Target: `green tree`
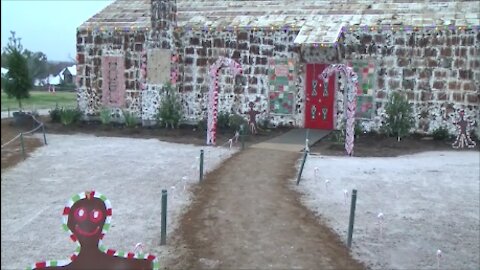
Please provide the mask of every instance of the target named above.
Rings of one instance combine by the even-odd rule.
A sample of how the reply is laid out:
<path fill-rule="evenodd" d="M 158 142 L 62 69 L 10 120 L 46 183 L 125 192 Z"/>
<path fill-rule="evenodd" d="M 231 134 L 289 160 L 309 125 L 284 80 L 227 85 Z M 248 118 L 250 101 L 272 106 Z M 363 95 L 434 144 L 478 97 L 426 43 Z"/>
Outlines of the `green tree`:
<path fill-rule="evenodd" d="M 182 105 L 180 99 L 172 87 L 170 83 L 167 83 L 164 88 L 164 92 L 159 109 L 157 115 L 157 119 L 159 123 L 163 123 L 166 127 L 171 126 L 171 128 L 175 128 L 175 126 L 178 126 L 180 121 L 182 117 Z"/>
<path fill-rule="evenodd" d="M 29 92 L 33 85 L 29 72 L 28 67 L 27 61 L 23 53 L 23 48 L 20 42 L 20 38 L 15 37 L 15 32 L 11 30 L 11 37 L 9 38 L 9 42 L 5 50 L 7 53 L 7 69 L 9 70 L 6 75 L 4 82 L 4 90 L 8 97 L 10 98 L 14 97 L 18 102 L 20 111 L 22 110 L 22 105 L 21 100 L 29 97 Z"/>
<path fill-rule="evenodd" d="M 30 51 L 26 48 L 23 52 L 23 54 L 27 60 L 27 64 L 32 81 L 36 79 L 42 79 L 48 76 L 48 65 L 47 56 L 42 52 L 34 52 Z"/>
<path fill-rule="evenodd" d="M 385 133 L 390 136 L 396 136 L 398 141 L 400 141 L 401 137 L 408 135 L 410 130 L 414 126 L 414 121 L 412 105 L 408 103 L 408 101 L 406 97 L 395 91 L 390 97 L 389 101 L 386 105 L 385 109 L 386 115 L 385 123 L 383 128 Z"/>

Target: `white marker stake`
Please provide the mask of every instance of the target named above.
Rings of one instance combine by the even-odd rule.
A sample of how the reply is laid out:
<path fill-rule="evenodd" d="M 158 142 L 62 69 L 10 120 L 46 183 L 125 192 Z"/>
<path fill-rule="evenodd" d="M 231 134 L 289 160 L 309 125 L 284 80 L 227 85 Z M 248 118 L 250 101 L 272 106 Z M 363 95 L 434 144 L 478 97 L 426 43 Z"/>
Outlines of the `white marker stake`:
<path fill-rule="evenodd" d="M 320 168 L 316 167 L 314 169 L 314 175 L 316 181 L 319 177 L 319 169 Z"/>
<path fill-rule="evenodd" d="M 344 192 L 344 204 L 347 205 L 348 192 L 349 191 L 345 189 Z"/>
<path fill-rule="evenodd" d="M 182 179 L 184 182 L 183 189 L 185 192 L 186 186 L 187 176 L 183 176 Z"/>
<path fill-rule="evenodd" d="M 309 139 L 306 139 L 305 144 L 305 149 L 308 153 L 309 151 Z"/>
<path fill-rule="evenodd" d="M 436 254 L 437 256 L 437 268 L 440 269 L 440 261 L 442 256 L 442 252 L 441 250 L 437 250 Z"/>
<path fill-rule="evenodd" d="M 378 218 L 379 226 L 379 232 L 380 238 L 382 238 L 383 230 L 383 225 L 384 217 L 383 213 L 379 213 L 377 217 Z"/>
<path fill-rule="evenodd" d="M 230 149 L 232 149 L 233 139 L 229 139 L 229 145 Z"/>
<path fill-rule="evenodd" d="M 328 187 L 330 183 L 330 180 L 326 179 L 328 180 L 325 180 L 325 185 L 327 193 L 328 191 Z"/>
<path fill-rule="evenodd" d="M 136 244 L 134 249 L 134 253 L 138 253 L 139 249 L 141 254 L 142 252 L 143 254 L 143 244 L 140 242 Z"/>

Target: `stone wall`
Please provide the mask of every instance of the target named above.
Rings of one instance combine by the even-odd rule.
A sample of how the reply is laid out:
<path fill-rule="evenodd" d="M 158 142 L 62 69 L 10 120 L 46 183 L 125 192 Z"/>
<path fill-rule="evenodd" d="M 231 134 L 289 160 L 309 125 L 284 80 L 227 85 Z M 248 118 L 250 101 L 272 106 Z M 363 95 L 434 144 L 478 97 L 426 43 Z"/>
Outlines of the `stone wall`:
<path fill-rule="evenodd" d="M 125 107 L 134 112 L 145 121 L 154 119 L 165 83 L 149 83 L 148 74 L 142 74 L 142 57 L 153 49 L 170 50 L 170 80 L 178 90 L 184 106 L 185 120 L 194 123 L 207 116 L 209 81 L 209 66 L 222 56 L 231 58 L 241 64 L 244 73 L 234 77 L 228 68 L 221 69 L 219 76 L 220 89 L 219 96 L 219 111 L 245 115 L 250 101 L 255 103 L 255 109 L 262 112 L 258 117 L 258 121 L 267 120 L 275 126 L 282 125 L 304 127 L 305 87 L 305 63 L 344 64 L 353 64 L 365 61 L 372 63 L 374 82 L 371 93 L 373 113 L 360 121 L 364 130 L 380 130 L 386 102 L 393 91 L 403 91 L 413 105 L 415 116 L 415 131 L 430 133 L 442 126 L 447 127 L 451 133 L 455 133 L 455 123 L 459 109 L 464 109 L 467 117 L 478 126 L 480 93 L 480 34 L 478 30 L 452 29 L 425 29 L 415 30 L 383 28 L 371 29 L 345 27 L 338 46 L 332 47 L 295 45 L 293 42 L 298 33 L 298 29 L 240 29 L 176 28 L 176 1 L 162 0 L 152 0 L 152 29 L 109 30 L 99 31 L 79 29 L 77 33 L 77 66 L 78 100 L 80 108 L 88 114 L 97 114 L 102 106 L 102 56 L 124 56 Z M 294 66 L 293 75 L 288 83 L 293 91 L 293 109 L 288 113 L 272 113 L 271 95 L 272 89 L 270 74 L 278 61 L 286 61 Z M 336 128 L 341 129 L 344 124 L 344 96 L 345 80 L 340 73 L 337 79 L 337 89 L 335 94 Z M 142 90 L 144 80 L 147 86 Z"/>
<path fill-rule="evenodd" d="M 302 90 L 302 77 L 296 72 L 296 99 L 299 103 L 295 106 L 296 110 L 289 114 L 276 115 L 268 114 L 269 108 L 269 100 L 268 96 L 270 87 L 268 75 L 270 59 L 293 59 L 297 68 L 301 66 L 299 62 L 299 47 L 292 44 L 297 32 L 295 31 L 212 31 L 189 31 L 178 33 L 179 42 L 185 46 L 180 49 L 179 90 L 184 98 L 184 105 L 190 109 L 186 113 L 188 119 L 197 119 L 205 118 L 208 104 L 207 100 L 209 88 L 209 66 L 222 56 L 231 58 L 236 61 L 242 66 L 243 74 L 233 77 L 230 70 L 224 67 L 219 75 L 219 111 L 240 114 L 244 114 L 248 109 L 249 101 L 256 103 L 256 110 L 263 112 L 258 118 L 263 119 L 268 119 L 274 124 L 299 126 L 303 125 L 301 110 Z"/>
<path fill-rule="evenodd" d="M 339 47 L 343 61 L 363 59 L 371 59 L 375 64 L 376 80 L 375 101 L 375 114 L 372 120 L 365 123 L 366 128 L 378 130 L 381 123 L 380 118 L 384 112 L 384 107 L 390 94 L 394 91 L 404 91 L 413 105 L 416 121 L 415 126 L 417 132 L 425 132 L 430 133 L 441 126 L 447 127 L 451 133 L 455 133 L 455 127 L 454 123 L 458 118 L 458 110 L 464 109 L 467 117 L 477 125 L 479 120 L 480 82 L 480 32 L 472 30 L 457 29 L 439 30 L 430 28 L 416 31 L 396 31 L 382 29 L 374 31 L 365 31 L 361 29 L 345 32 L 345 46 Z"/>
<path fill-rule="evenodd" d="M 103 105 L 102 100 L 103 95 L 102 90 L 103 77 L 102 70 L 102 60 L 107 56 L 121 56 L 124 60 L 124 72 L 118 76 L 123 76 L 124 80 L 124 85 L 119 85 L 117 89 L 125 91 L 125 107 L 133 112 L 140 112 L 141 104 L 141 96 L 140 98 L 141 87 L 139 79 L 141 76 L 140 72 L 142 51 L 144 51 L 147 34 L 145 30 L 141 29 L 115 30 L 96 30 L 78 29 L 77 34 L 77 98 L 80 109 L 85 112 L 87 116 L 98 114 Z"/>

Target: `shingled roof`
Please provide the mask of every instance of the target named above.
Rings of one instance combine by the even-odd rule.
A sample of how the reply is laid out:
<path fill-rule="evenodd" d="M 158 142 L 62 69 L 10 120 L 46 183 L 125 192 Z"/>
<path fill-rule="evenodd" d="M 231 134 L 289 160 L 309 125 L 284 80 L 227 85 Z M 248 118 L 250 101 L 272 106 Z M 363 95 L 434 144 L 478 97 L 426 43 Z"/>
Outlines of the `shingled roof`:
<path fill-rule="evenodd" d="M 130 27 L 151 27 L 151 0 L 117 0 L 109 5 L 98 13 L 79 26 L 80 29 L 99 27 L 117 27 L 121 28 Z"/>
<path fill-rule="evenodd" d="M 201 28 L 208 27 L 230 29 L 237 27 L 277 28 L 288 27 L 293 27 L 301 30 L 294 43 L 331 43 L 335 42 L 342 27 L 347 26 L 380 26 L 384 25 L 409 26 L 480 26 L 480 1 L 459 0 L 430 0 L 426 1 L 414 0 L 385 0 L 381 1 L 353 0 L 253 0 L 231 1 L 209 0 L 177 0 L 177 27 L 184 27 Z M 84 23 L 81 27 L 146 27 L 150 27 L 151 0 L 118 0 Z"/>

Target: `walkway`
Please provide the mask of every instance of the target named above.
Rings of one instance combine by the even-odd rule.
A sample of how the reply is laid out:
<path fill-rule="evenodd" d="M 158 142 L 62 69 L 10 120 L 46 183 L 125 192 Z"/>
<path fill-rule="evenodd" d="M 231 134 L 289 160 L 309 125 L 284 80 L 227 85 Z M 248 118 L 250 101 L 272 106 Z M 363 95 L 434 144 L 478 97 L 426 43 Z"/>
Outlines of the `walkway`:
<path fill-rule="evenodd" d="M 262 143 L 257 144 L 252 146 L 252 148 L 279 150 L 297 152 L 302 151 L 305 147 L 305 141 L 307 137 L 309 140 L 309 146 L 314 144 L 321 139 L 326 136 L 331 132 L 327 130 L 309 129 L 293 129 L 282 135 Z"/>
<path fill-rule="evenodd" d="M 190 209 L 182 218 L 178 234 L 182 239 L 176 240 L 186 247 L 184 256 L 170 266 L 175 269 L 364 269 L 364 267 L 350 256 L 346 247 L 331 230 L 319 223 L 315 216 L 298 201 L 298 195 L 289 188 L 297 171 L 294 166 L 299 157 L 299 152 L 259 149 L 258 145 L 239 153 L 225 162 L 223 166 L 209 174 L 194 193 L 195 200 Z"/>

